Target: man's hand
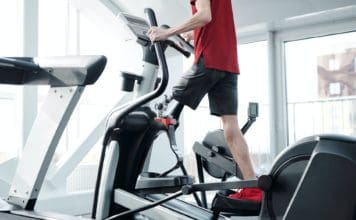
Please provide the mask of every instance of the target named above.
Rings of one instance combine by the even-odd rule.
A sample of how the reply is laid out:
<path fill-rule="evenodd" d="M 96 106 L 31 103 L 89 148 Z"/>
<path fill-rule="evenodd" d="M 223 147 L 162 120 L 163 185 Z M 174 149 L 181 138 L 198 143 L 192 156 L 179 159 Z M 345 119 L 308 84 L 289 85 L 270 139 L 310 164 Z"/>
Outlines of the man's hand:
<path fill-rule="evenodd" d="M 158 41 L 162 41 L 168 39 L 169 36 L 170 38 L 170 29 L 166 29 L 157 27 L 151 27 L 149 31 L 147 32 L 147 36 L 149 37 L 152 42 Z"/>
<path fill-rule="evenodd" d="M 188 42 L 193 41 L 191 40 L 195 40 L 194 39 L 193 31 L 188 31 L 190 32 L 186 32 L 182 34 L 183 39 Z"/>

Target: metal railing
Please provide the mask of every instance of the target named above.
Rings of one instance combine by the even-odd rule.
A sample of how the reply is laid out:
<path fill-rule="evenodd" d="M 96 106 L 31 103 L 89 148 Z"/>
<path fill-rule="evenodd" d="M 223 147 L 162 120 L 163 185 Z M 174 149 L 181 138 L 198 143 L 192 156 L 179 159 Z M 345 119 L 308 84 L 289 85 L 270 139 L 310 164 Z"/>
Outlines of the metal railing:
<path fill-rule="evenodd" d="M 292 143 L 301 138 L 306 136 L 323 133 L 336 133 L 350 135 L 356 135 L 356 96 L 350 96 L 348 97 L 338 97 L 319 100 L 315 100 L 300 102 L 292 102 L 288 103 L 289 135 L 289 143 Z"/>

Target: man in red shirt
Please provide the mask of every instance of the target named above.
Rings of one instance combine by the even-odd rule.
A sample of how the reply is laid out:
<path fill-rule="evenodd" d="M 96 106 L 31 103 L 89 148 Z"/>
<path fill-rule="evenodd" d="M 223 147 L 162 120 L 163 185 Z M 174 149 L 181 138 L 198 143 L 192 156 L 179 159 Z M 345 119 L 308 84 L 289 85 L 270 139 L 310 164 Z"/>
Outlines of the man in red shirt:
<path fill-rule="evenodd" d="M 193 16 L 181 25 L 167 29 L 152 27 L 147 34 L 152 41 L 159 41 L 164 40 L 173 35 L 181 34 L 185 34 L 186 40 L 194 40 L 195 54 L 194 64 L 173 89 L 173 98 L 179 102 L 189 106 L 193 109 L 196 109 L 203 97 L 208 93 L 211 115 L 221 116 L 226 141 L 236 162 L 239 166 L 245 180 L 251 180 L 256 178 L 249 154 L 248 147 L 238 125 L 237 112 L 237 79 L 239 72 L 237 53 L 237 42 L 231 0 L 190 0 L 192 8 Z M 231 197 L 235 198 L 261 201 L 262 197 L 262 193 L 259 189 L 251 188 L 246 188 L 239 191 Z"/>

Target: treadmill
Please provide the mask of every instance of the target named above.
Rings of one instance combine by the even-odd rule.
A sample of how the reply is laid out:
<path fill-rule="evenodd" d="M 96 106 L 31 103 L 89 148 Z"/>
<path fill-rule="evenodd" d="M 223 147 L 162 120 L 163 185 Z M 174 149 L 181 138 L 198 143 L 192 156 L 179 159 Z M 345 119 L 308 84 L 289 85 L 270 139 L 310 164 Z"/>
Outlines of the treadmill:
<path fill-rule="evenodd" d="M 18 164 L 8 196 L 6 200 L 0 200 L 0 219 L 4 220 L 49 219 L 70 220 L 79 218 L 71 216 L 46 212 L 39 212 L 34 210 L 38 197 L 42 185 L 58 144 L 60 138 L 68 122 L 70 117 L 82 94 L 86 86 L 95 83 L 102 73 L 106 65 L 107 59 L 103 56 L 67 56 L 63 57 L 56 57 L 36 58 L 26 57 L 8 58 L 4 57 L 0 58 L 0 83 L 14 85 L 49 85 L 50 87 L 48 94 L 41 109 L 37 115 L 23 151 L 21 159 Z"/>

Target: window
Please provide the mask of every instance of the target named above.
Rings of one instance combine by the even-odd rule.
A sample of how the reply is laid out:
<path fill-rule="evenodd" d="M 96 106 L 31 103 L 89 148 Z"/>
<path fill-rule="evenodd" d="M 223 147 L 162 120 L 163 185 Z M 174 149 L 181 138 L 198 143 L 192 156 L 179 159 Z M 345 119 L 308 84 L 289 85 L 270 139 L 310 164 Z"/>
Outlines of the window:
<path fill-rule="evenodd" d="M 2 0 L 0 3 L 0 26 L 2 30 L 0 37 L 0 56 L 19 56 L 21 52 L 22 41 L 21 32 L 20 20 L 18 6 L 19 8 L 18 1 L 8 0 Z"/>
<path fill-rule="evenodd" d="M 39 40 L 38 47 L 38 57 L 57 56 L 62 56 L 69 55 L 69 42 L 74 40 L 68 36 L 72 36 L 72 32 L 69 32 L 69 24 L 76 24 L 75 16 L 75 12 L 70 6 L 67 0 L 64 1 L 60 0 L 53 1 L 39 0 L 39 22 L 38 26 L 39 32 L 38 36 Z M 58 160 L 63 153 L 69 150 L 69 139 L 68 141 L 69 132 L 68 127 L 62 137 L 56 152 L 55 160 Z M 49 86 L 38 86 L 38 109 L 40 110 L 46 96 L 48 92 Z"/>
<path fill-rule="evenodd" d="M 118 47 L 121 46 L 121 41 L 115 46 L 116 36 L 114 37 L 110 31 L 103 30 L 98 23 L 92 20 L 74 8 L 66 1 L 57 0 L 49 2 L 44 0 L 40 0 L 39 15 L 39 56 L 54 56 L 77 55 L 106 55 L 109 60 L 121 60 L 116 56 L 122 49 Z M 105 73 L 101 77 L 95 85 L 87 86 L 74 112 L 62 137 L 56 153 L 57 161 L 63 155 L 73 148 L 77 147 L 81 140 L 89 134 L 112 107 L 121 96 L 120 92 L 117 85 L 119 78 L 117 71 L 119 62 L 111 62 L 107 65 Z M 48 87 L 42 85 L 39 89 L 39 109 L 47 94 Z M 118 94 L 119 97 L 115 98 L 107 94 Z"/>
<path fill-rule="evenodd" d="M 67 0 L 57 0 L 53 1 L 43 0 L 39 0 L 39 30 L 38 41 L 39 43 L 38 54 L 40 57 L 47 56 L 60 56 L 67 55 L 67 27 L 68 23 L 73 22 L 69 20 L 69 6 Z"/>
<path fill-rule="evenodd" d="M 106 28 L 105 17 L 108 15 L 98 17 L 96 9 L 94 15 L 85 10 L 81 11 L 73 7 L 69 1 L 58 0 L 49 2 L 44 0 L 40 0 L 39 21 L 39 56 L 91 55 L 105 55 L 108 60 L 105 70 L 95 84 L 87 86 L 79 102 L 74 111 L 62 136 L 56 152 L 54 162 L 57 163 L 67 156 L 81 145 L 101 121 L 106 119 L 107 114 L 119 101 L 124 94 L 121 90 L 121 85 L 120 70 L 125 70 L 135 72 L 139 71 L 142 67 L 136 63 L 140 63 L 142 51 L 135 41 L 128 41 L 124 42 L 121 35 L 125 35 L 120 31 L 125 29 L 110 26 Z M 81 148 L 80 152 L 86 155 L 80 163 L 67 179 L 67 190 L 70 191 L 92 190 L 95 183 L 96 173 L 99 157 L 102 147 L 101 137 L 95 145 Z M 38 104 L 40 108 L 49 88 L 41 86 L 38 91 L 39 100 Z M 103 133 L 103 129 L 98 129 L 94 131 L 102 137 Z M 90 149 L 89 153 L 85 152 Z M 104 20 L 99 20 L 103 17 Z"/>
<path fill-rule="evenodd" d="M 17 152 L 21 145 L 21 120 L 22 109 L 20 104 L 22 100 L 22 87 L 0 84 L 0 107 L 1 111 L 0 118 L 0 132 L 1 136 L 0 141 L 0 163 L 9 159 L 17 156 Z M 0 1 L 0 26 L 2 30 L 7 30 L 0 33 L 0 56 L 8 57 L 21 55 L 21 48 L 22 44 L 20 19 L 19 18 L 18 1 L 8 0 Z"/>
<path fill-rule="evenodd" d="M 267 41 L 259 42 L 241 45 L 239 47 L 239 63 L 241 73 L 238 78 L 238 112 L 240 128 L 247 121 L 247 111 L 249 102 L 255 102 L 259 103 L 259 116 L 256 122 L 245 135 L 255 167 L 257 173 L 263 173 L 269 170 L 272 159 L 270 155 L 269 136 L 269 119 L 268 72 L 267 61 L 268 63 L 267 52 Z M 220 118 L 216 117 L 210 115 L 209 104 L 206 96 L 195 111 L 189 109 L 185 110 L 184 119 L 185 124 L 184 129 L 185 161 L 191 173 L 195 169 L 194 158 L 192 147 L 195 141 L 202 141 L 207 132 L 217 129 L 222 128 Z M 186 62 L 190 65 L 192 62 L 191 60 Z"/>
<path fill-rule="evenodd" d="M 356 55 L 356 32 L 347 33 L 289 42 L 285 44 L 287 82 L 288 93 L 289 141 L 291 143 L 303 137 L 320 133 L 336 133 L 356 135 L 356 83 L 355 59 Z"/>
<path fill-rule="evenodd" d="M 273 159 L 271 153 L 270 143 L 269 100 L 269 89 L 268 64 L 267 41 L 260 41 L 239 46 L 239 55 L 240 69 L 241 73 L 238 80 L 239 104 L 239 123 L 241 128 L 247 119 L 248 102 L 257 102 L 259 105 L 259 115 L 256 121 L 245 135 L 253 162 L 257 173 L 265 173 L 268 171 Z"/>

